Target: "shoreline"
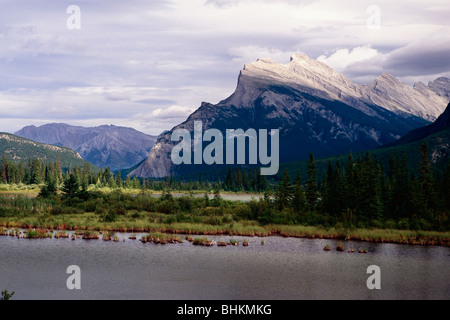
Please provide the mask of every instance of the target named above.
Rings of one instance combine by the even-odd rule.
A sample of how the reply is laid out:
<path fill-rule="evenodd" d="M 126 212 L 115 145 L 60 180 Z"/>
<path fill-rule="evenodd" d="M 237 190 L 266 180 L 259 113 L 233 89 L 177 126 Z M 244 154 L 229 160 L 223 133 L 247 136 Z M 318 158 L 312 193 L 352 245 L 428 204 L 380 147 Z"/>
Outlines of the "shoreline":
<path fill-rule="evenodd" d="M 173 226 L 161 225 L 143 228 L 136 227 L 124 228 L 115 228 L 112 226 L 105 226 L 104 228 L 83 226 L 77 226 L 69 227 L 65 225 L 50 227 L 44 224 L 36 225 L 19 224 L 12 222 L 11 223 L 0 221 L 0 227 L 10 230 L 19 229 L 29 230 L 36 229 L 48 230 L 49 232 L 60 231 L 91 231 L 103 233 L 108 232 L 115 232 L 131 234 L 140 233 L 153 233 L 157 232 L 171 235 L 208 236 L 223 236 L 258 237 L 262 238 L 271 237 L 318 239 L 350 241 L 356 241 L 374 243 L 387 243 L 409 245 L 450 247 L 450 232 L 420 231 L 380 229 L 367 229 L 339 230 L 332 228 L 328 230 L 316 227 L 275 225 L 262 227 L 265 230 L 242 231 L 219 228 L 208 230 L 201 230 L 193 228 L 185 228 Z"/>

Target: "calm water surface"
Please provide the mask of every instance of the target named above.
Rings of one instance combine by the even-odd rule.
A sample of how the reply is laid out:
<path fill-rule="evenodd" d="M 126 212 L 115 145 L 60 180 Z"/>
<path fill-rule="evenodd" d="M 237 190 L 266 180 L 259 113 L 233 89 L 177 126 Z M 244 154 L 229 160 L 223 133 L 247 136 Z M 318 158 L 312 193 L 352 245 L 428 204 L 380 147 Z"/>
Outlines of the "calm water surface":
<path fill-rule="evenodd" d="M 265 300 L 296 299 L 450 299 L 450 248 L 436 247 L 406 246 L 391 244 L 374 244 L 358 242 L 345 242 L 345 248 L 368 248 L 369 254 L 338 253 L 334 250 L 337 242 L 329 240 L 317 240 L 273 237 L 263 238 L 265 245 L 261 245 L 262 238 L 247 238 L 250 243 L 250 247 L 197 247 L 186 241 L 182 244 L 170 245 L 157 245 L 128 240 L 128 235 L 119 234 L 120 238 L 127 238 L 126 242 L 106 242 L 99 240 L 40 239 L 34 240 L 0 237 L 0 290 L 15 291 L 14 299 L 219 299 L 261 299 Z M 68 265 L 78 265 L 81 269 L 81 290 L 68 290 L 66 286 Z M 378 265 L 381 269 L 381 290 L 368 290 L 366 284 L 368 276 L 366 272 L 369 265 Z M 333 249 L 330 253 L 321 250 L 328 243 Z M 209 237 L 218 240 L 229 240 L 231 237 Z M 243 237 L 232 237 L 242 242 Z"/>

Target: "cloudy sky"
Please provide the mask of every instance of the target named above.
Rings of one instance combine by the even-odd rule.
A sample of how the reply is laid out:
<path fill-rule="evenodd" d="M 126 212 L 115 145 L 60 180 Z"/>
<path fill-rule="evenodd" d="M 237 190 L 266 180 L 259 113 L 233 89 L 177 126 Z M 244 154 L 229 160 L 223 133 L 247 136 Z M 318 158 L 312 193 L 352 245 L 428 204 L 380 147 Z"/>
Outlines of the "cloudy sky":
<path fill-rule="evenodd" d="M 181 122 L 204 101 L 216 103 L 232 94 L 236 85 L 238 75 L 244 64 L 253 62 L 259 58 L 269 57 L 281 63 L 287 63 L 294 52 L 301 52 L 326 63 L 358 83 L 367 84 L 383 72 L 388 72 L 411 85 L 417 81 L 428 82 L 440 76 L 450 77 L 450 7 L 448 0 L 404 0 L 398 1 L 362 0 L 148 0 L 113 1 L 109 0 L 42 0 L 2 0 L 0 14 L 0 131 L 14 132 L 26 125 L 59 122 L 85 126 L 112 124 L 132 127 L 149 134 L 157 134 Z M 74 10 L 73 4 L 81 11 Z"/>

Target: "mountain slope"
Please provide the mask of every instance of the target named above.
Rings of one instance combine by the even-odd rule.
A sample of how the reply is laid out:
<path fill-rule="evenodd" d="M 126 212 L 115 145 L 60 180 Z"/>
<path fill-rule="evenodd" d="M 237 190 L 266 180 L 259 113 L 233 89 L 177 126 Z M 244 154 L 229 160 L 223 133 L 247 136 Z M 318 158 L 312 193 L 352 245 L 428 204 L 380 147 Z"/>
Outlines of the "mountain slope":
<path fill-rule="evenodd" d="M 448 102 L 442 94 L 450 92 L 450 87 L 441 88 L 438 94 L 425 85 L 420 86 L 421 90 L 410 88 L 388 74 L 383 74 L 371 84 L 366 86 L 355 84 L 350 80 L 322 63 L 302 55 L 294 55 L 288 65 L 278 64 L 269 59 L 260 59 L 255 63 L 245 66 L 239 76 L 237 88 L 231 96 L 215 105 L 204 103 L 186 121 L 160 136 L 145 162 L 133 171 L 129 175 L 144 177 L 163 177 L 172 173 L 176 174 L 191 168 L 183 166 L 174 166 L 169 156 L 174 144 L 171 140 L 171 133 L 177 129 L 188 129 L 192 134 L 194 121 L 202 121 L 203 129 L 217 128 L 223 132 L 227 129 L 280 129 L 280 161 L 285 162 L 306 159 L 311 151 L 318 157 L 323 157 L 355 151 L 371 149 L 392 142 L 413 129 L 424 126 L 439 116 Z"/>
<path fill-rule="evenodd" d="M 72 126 L 65 124 L 49 124 L 38 127 L 32 126 L 28 126 L 15 133 L 16 135 L 44 143 L 68 147 L 78 151 L 83 158 L 92 163 L 100 167 L 109 167 L 113 170 L 123 168 L 128 168 L 138 163 L 147 156 L 151 148 L 156 141 L 156 137 L 147 135 L 130 128 L 111 126 L 102 126 L 89 128 L 76 126 Z"/>
<path fill-rule="evenodd" d="M 442 170 L 450 160 L 450 102 L 444 113 L 432 124 L 413 130 L 400 139 L 392 143 L 385 145 L 373 150 L 367 150 L 383 164 L 385 169 L 387 168 L 391 154 L 396 158 L 401 158 L 404 152 L 407 157 L 407 163 L 410 169 L 414 171 L 418 169 L 418 164 L 421 159 L 420 148 L 425 141 L 428 145 L 430 160 L 435 169 Z M 306 179 L 307 165 L 307 161 L 297 161 L 281 165 L 279 174 L 287 169 L 291 176 L 295 176 L 296 172 L 300 168 L 303 178 Z M 330 161 L 334 164 L 339 161 L 341 165 L 348 161 L 348 154 L 338 155 L 338 156 L 319 159 L 316 160 L 319 175 L 327 170 L 327 166 Z M 354 153 L 353 156 L 355 158 L 359 155 Z M 360 155 L 364 155 L 365 151 Z"/>
<path fill-rule="evenodd" d="M 450 129 L 450 102 L 442 115 L 433 123 L 427 126 L 416 129 L 410 132 L 400 139 L 384 147 L 389 147 L 402 145 L 418 141 L 427 138 L 427 137 L 439 132 Z"/>
<path fill-rule="evenodd" d="M 40 143 L 14 135 L 6 133 L 0 133 L 0 157 L 6 156 L 8 159 L 16 161 L 27 161 L 30 159 L 37 158 L 47 163 L 58 161 L 58 156 L 60 160 L 62 168 L 75 167 L 83 167 L 86 162 L 77 152 L 69 148 L 51 145 Z"/>

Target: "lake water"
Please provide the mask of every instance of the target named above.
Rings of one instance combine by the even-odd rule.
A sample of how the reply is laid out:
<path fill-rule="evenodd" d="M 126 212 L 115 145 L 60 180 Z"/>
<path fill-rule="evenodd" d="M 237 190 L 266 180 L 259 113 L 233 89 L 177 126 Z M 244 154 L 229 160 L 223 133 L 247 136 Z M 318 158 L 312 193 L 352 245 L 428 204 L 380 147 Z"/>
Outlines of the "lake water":
<path fill-rule="evenodd" d="M 276 237 L 258 238 L 247 238 L 251 246 L 245 247 L 197 247 L 186 241 L 181 244 L 156 245 L 151 243 L 144 244 L 137 240 L 128 240 L 128 235 L 118 234 L 121 240 L 126 237 L 126 242 L 107 242 L 100 240 L 40 239 L 36 240 L 20 239 L 7 236 L 0 237 L 0 290 L 16 291 L 13 299 L 193 299 L 261 299 L 265 300 L 306 299 L 450 299 L 450 248 L 411 246 L 354 242 L 344 242 L 345 248 L 368 248 L 369 254 L 338 252 L 334 250 L 338 242 L 329 240 L 301 239 Z M 81 290 L 67 290 L 66 281 L 69 276 L 66 272 L 69 265 L 78 265 L 81 269 Z M 378 265 L 381 269 L 381 290 L 368 290 L 366 283 L 368 277 L 367 268 L 371 265 Z M 333 250 L 327 253 L 321 249 L 328 243 Z M 231 237 L 208 237 L 217 240 L 229 240 Z M 233 237 L 242 243 L 243 237 Z"/>

